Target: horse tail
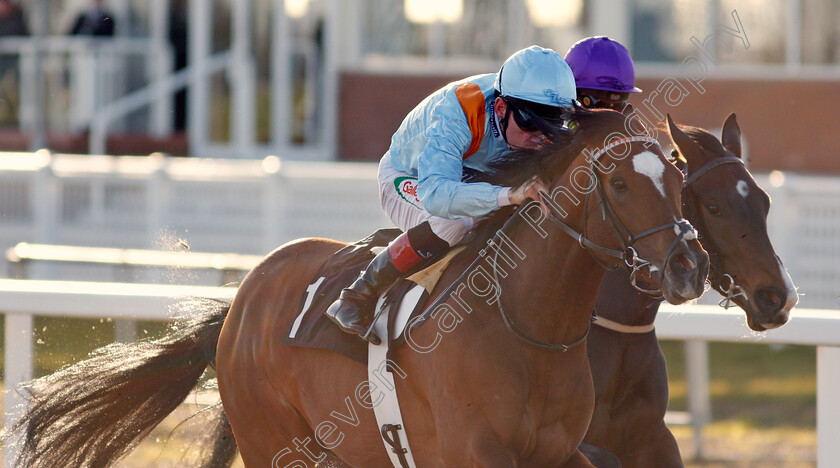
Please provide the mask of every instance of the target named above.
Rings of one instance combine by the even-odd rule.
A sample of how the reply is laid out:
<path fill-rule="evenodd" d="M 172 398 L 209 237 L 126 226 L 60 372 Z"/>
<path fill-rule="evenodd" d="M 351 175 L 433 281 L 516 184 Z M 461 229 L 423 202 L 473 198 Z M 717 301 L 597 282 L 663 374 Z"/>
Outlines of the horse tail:
<path fill-rule="evenodd" d="M 184 302 L 180 307 L 191 313 L 188 317 L 175 321 L 165 336 L 156 340 L 112 344 L 95 351 L 88 359 L 62 369 L 53 374 L 29 382 L 25 388 L 30 408 L 15 425 L 3 433 L 3 440 L 23 431 L 16 466 L 39 467 L 74 466 L 108 467 L 130 451 L 185 399 L 198 382 L 208 365 L 215 365 L 216 347 L 224 320 L 230 309 L 230 303 L 209 299 L 195 299 Z"/>
<path fill-rule="evenodd" d="M 232 428 L 223 408 L 218 414 L 214 430 L 212 437 L 213 445 L 209 455 L 200 466 L 203 468 L 229 468 L 232 464 L 238 452 L 238 448 L 232 432 Z"/>

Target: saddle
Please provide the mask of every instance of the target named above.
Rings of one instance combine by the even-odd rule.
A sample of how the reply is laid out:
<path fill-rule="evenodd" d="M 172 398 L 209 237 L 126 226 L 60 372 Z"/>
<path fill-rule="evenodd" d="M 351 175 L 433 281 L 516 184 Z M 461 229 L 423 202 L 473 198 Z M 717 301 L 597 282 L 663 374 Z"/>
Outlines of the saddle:
<path fill-rule="evenodd" d="M 397 228 L 379 230 L 368 236 L 341 249 L 325 262 L 314 276 L 302 297 L 296 318 L 281 342 L 288 345 L 330 350 L 366 365 L 368 364 L 368 343 L 357 336 L 343 332 L 323 313 L 337 299 L 342 289 L 348 287 L 377 254 L 402 232 Z M 389 350 L 405 341 L 402 331 L 410 320 L 422 313 L 432 291 L 450 262 L 464 247 L 460 246 L 453 249 L 439 261 L 405 279 L 399 281 L 378 300 L 376 309 L 388 308 Z"/>

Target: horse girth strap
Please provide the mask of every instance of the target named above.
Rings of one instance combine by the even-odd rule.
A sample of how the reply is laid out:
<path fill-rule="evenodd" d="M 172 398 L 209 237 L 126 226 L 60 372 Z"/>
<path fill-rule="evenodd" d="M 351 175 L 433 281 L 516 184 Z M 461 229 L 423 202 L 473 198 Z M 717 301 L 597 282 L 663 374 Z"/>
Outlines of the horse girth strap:
<path fill-rule="evenodd" d="M 655 328 L 654 323 L 643 325 L 627 325 L 599 316 L 596 312 L 593 316 L 592 324 L 620 333 L 629 334 L 642 334 L 652 332 Z"/>

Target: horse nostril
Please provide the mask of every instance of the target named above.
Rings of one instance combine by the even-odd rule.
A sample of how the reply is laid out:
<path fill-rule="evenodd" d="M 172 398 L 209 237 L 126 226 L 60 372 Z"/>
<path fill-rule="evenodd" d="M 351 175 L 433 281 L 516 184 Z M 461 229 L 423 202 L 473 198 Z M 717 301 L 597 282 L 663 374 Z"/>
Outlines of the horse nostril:
<path fill-rule="evenodd" d="M 783 304 L 785 299 L 784 294 L 780 293 L 777 289 L 770 287 L 761 287 L 756 292 L 756 299 L 760 309 L 766 312 L 774 312 L 780 309 Z"/>
<path fill-rule="evenodd" d="M 672 271 L 680 273 L 684 273 L 693 270 L 696 266 L 696 261 L 690 255 L 686 254 L 676 254 L 669 263 Z"/>

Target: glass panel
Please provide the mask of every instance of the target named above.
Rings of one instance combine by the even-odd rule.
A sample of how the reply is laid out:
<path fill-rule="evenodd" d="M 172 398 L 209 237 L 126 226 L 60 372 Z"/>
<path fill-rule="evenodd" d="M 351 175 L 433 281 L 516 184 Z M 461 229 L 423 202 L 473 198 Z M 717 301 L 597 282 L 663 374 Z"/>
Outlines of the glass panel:
<path fill-rule="evenodd" d="M 731 12 L 736 11 L 749 44 L 748 50 L 742 40 L 724 32 L 718 32 L 721 42 L 726 45 L 717 47 L 720 63 L 744 64 L 765 63 L 773 63 L 777 64 L 785 62 L 786 29 L 787 0 L 719 0 L 717 24 L 735 29 L 737 24 Z"/>
<path fill-rule="evenodd" d="M 440 29 L 433 25 L 412 23 L 405 17 L 405 0 L 368 0 L 365 4 L 366 12 L 363 25 L 363 53 L 368 54 L 397 56 L 406 55 L 429 55 L 430 35 L 442 30 L 445 35 L 445 55 L 450 56 L 492 59 L 497 59 L 504 56 L 506 48 L 507 0 L 463 0 L 461 18 L 455 22 L 444 24 Z"/>
<path fill-rule="evenodd" d="M 533 32 L 532 42 L 541 46 L 554 49 L 562 55 L 576 42 L 586 36 L 585 20 L 587 16 L 587 2 L 580 0 L 572 0 L 561 2 L 555 2 L 555 0 L 527 0 L 526 3 Z"/>
<path fill-rule="evenodd" d="M 802 2 L 801 51 L 802 62 L 810 64 L 828 64 L 840 62 L 840 4 L 834 0 L 807 0 Z"/>
<path fill-rule="evenodd" d="M 497 59 L 504 57 L 506 50 L 507 9 L 506 0 L 464 0 L 463 18 L 458 22 L 447 25 L 447 52 L 449 56 L 467 56 L 471 58 Z"/>
<path fill-rule="evenodd" d="M 697 46 L 691 41 L 692 36 L 698 42 L 707 44 L 707 50 L 713 50 L 721 63 L 743 64 L 758 63 L 783 63 L 785 59 L 785 40 L 787 0 L 725 0 L 703 1 L 679 0 L 635 0 L 633 16 L 633 38 L 632 55 L 636 61 L 681 62 L 686 56 L 698 54 Z M 739 28 L 733 15 L 733 10 L 737 11 L 737 19 L 749 45 L 748 49 L 740 38 L 723 30 L 727 28 L 735 31 Z M 709 20 L 714 4 L 716 10 L 714 25 Z"/>
<path fill-rule="evenodd" d="M 404 11 L 404 0 L 368 0 L 365 4 L 366 12 L 363 16 L 363 42 L 362 49 L 365 54 L 400 55 L 422 55 L 427 53 L 427 46 L 426 31 L 429 27 L 412 23 L 407 20 Z"/>
<path fill-rule="evenodd" d="M 708 14 L 707 1 L 676 0 L 635 0 L 632 22 L 632 55 L 635 61 L 681 61 L 686 57 L 697 52 L 690 40 L 691 36 L 704 37 L 707 33 L 706 19 Z"/>

